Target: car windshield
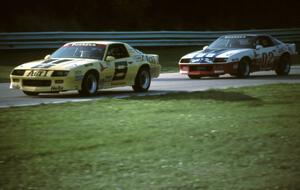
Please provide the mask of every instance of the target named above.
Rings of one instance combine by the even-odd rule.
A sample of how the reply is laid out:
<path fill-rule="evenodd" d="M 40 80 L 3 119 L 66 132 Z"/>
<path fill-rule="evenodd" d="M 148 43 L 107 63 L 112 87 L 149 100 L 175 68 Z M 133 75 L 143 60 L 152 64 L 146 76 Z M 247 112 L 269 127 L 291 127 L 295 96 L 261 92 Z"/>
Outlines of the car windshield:
<path fill-rule="evenodd" d="M 219 38 L 212 43 L 208 46 L 209 49 L 213 49 L 234 48 L 254 48 L 254 37 L 250 36 L 246 36 L 240 35 L 242 36 L 236 35 L 238 36 L 223 36 Z"/>
<path fill-rule="evenodd" d="M 67 44 L 55 51 L 51 56 L 51 58 L 79 58 L 94 59 L 98 59 L 102 60 L 105 51 L 106 45 L 96 44 L 81 44 L 75 43 L 73 44 Z"/>

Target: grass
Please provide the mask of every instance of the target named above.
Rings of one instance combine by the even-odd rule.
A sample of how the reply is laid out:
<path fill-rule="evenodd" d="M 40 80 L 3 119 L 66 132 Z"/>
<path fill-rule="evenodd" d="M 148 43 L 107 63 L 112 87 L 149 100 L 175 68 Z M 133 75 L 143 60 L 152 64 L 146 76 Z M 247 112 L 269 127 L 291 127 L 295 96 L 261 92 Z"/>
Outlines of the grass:
<path fill-rule="evenodd" d="M 109 99 L 91 102 L 4 109 L 0 109 L 0 185 L 1 189 L 139 189 L 226 189 L 230 190 L 247 189 L 300 189 L 300 98 L 300 84 L 279 84 L 224 90 L 212 90 L 204 92 L 181 93 L 149 97 L 135 97 L 124 99 Z"/>

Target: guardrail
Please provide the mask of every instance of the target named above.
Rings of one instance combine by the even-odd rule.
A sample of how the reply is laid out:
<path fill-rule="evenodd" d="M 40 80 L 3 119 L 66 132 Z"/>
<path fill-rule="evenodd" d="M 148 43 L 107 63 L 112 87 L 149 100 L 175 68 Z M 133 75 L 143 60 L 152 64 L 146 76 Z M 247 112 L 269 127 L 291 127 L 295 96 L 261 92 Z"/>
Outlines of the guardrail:
<path fill-rule="evenodd" d="M 276 29 L 254 30 L 224 31 L 159 31 L 137 32 L 42 32 L 0 33 L 0 49 L 46 49 L 57 48 L 66 43 L 72 41 L 85 41 L 94 40 L 117 41 L 125 42 L 133 46 L 137 46 L 141 47 L 148 46 L 201 46 L 208 44 L 220 36 L 227 34 L 237 34 L 248 33 L 246 34 L 260 33 L 269 34 L 285 42 L 300 43 L 300 28 L 292 28 L 290 29 Z"/>

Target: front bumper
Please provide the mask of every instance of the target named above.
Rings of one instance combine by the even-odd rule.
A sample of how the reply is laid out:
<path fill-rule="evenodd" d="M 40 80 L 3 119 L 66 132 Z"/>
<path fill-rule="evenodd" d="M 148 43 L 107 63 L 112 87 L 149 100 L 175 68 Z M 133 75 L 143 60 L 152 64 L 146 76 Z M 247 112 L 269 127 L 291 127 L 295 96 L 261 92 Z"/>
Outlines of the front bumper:
<path fill-rule="evenodd" d="M 179 67 L 181 75 L 182 74 L 190 75 L 205 76 L 213 76 L 220 75 L 228 73 L 229 74 L 236 74 L 237 72 L 238 66 L 238 62 L 233 62 L 229 63 L 214 63 L 210 64 L 204 63 L 179 63 Z"/>
<path fill-rule="evenodd" d="M 71 90 L 79 90 L 81 87 L 81 81 L 75 81 L 73 77 L 67 77 L 69 76 L 63 77 L 28 77 L 11 75 L 10 77 L 11 81 L 10 86 L 11 89 L 19 89 L 24 91 L 37 92 L 57 92 Z"/>

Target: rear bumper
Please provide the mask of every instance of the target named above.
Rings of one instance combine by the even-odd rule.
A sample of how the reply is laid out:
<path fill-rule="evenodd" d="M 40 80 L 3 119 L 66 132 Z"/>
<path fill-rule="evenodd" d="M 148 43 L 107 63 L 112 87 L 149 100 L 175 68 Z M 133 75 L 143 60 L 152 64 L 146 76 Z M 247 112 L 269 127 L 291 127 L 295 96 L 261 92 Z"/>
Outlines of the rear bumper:
<path fill-rule="evenodd" d="M 188 75 L 207 76 L 212 76 L 226 74 L 233 74 L 237 73 L 238 65 L 240 63 L 236 62 L 233 62 L 229 63 L 206 64 L 202 64 L 180 63 L 179 65 L 180 73 L 183 74 Z"/>

